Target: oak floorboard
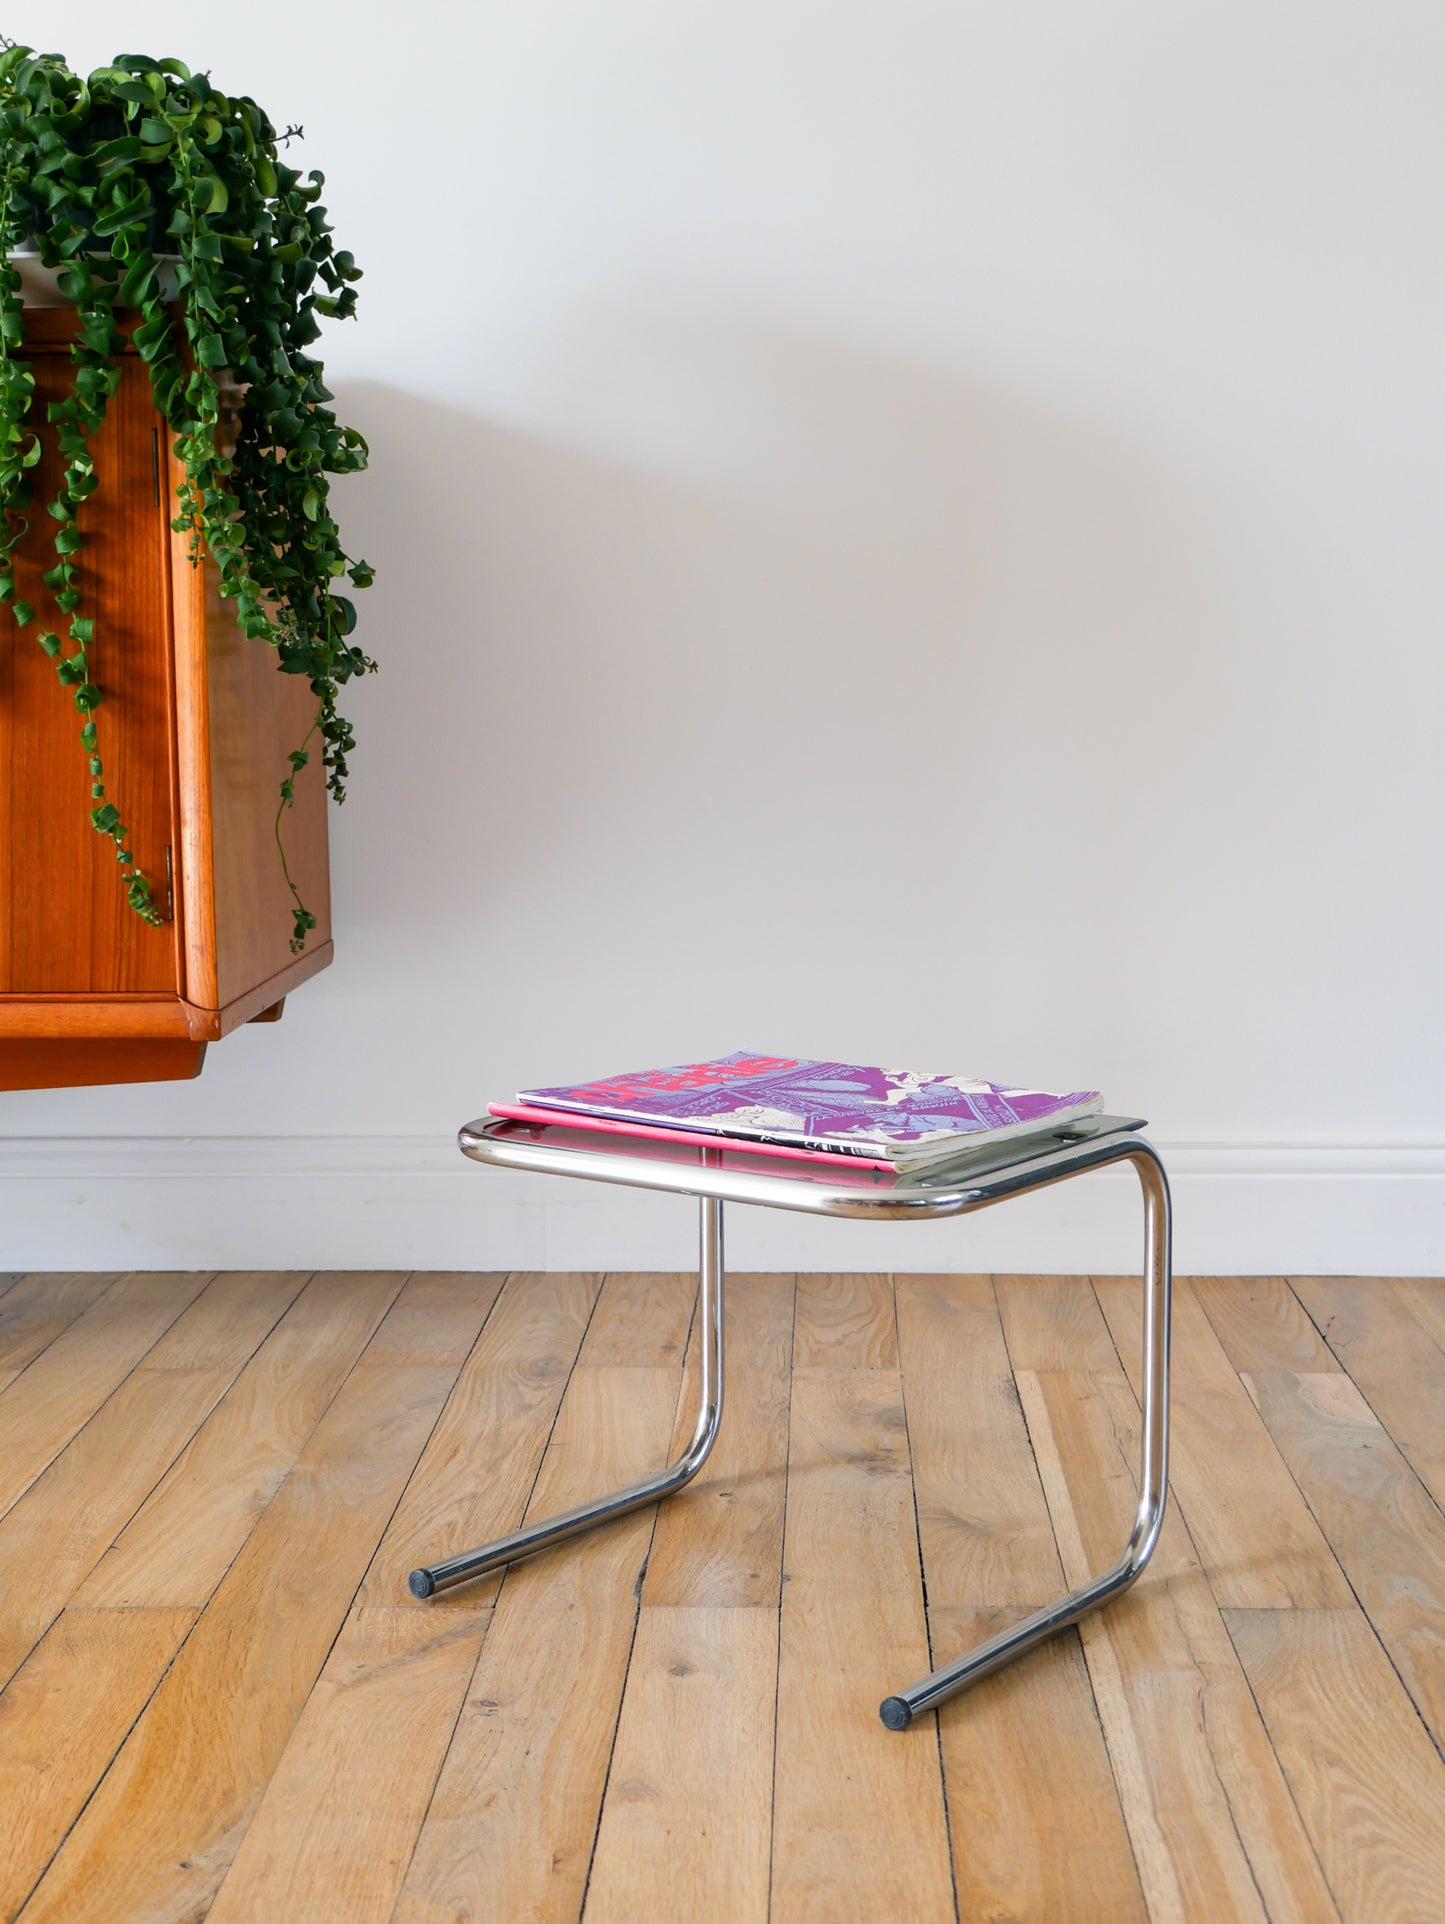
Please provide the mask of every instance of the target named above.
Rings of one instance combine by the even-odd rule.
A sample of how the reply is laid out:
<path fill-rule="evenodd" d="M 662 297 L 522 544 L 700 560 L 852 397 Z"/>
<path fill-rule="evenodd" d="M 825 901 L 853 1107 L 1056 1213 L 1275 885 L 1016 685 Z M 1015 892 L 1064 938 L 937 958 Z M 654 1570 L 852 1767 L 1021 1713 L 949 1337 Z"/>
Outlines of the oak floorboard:
<path fill-rule="evenodd" d="M 456 1919 L 576 1920 L 581 1908 L 638 1612 L 637 1592 L 653 1531 L 654 1509 L 648 1507 L 507 1569 L 488 1633 L 399 1896 L 392 1924 L 455 1924 Z M 657 1464 L 674 1424 L 679 1367 L 588 1365 L 574 1368 L 526 1515 L 534 1519 L 635 1479 Z"/>
<path fill-rule="evenodd" d="M 938 1710 L 959 1916 L 1006 1924 L 1145 1924 L 1146 1912 L 1123 1812 L 1077 1631 L 1069 1630 Z M 1017 1607 L 977 1609 L 929 1606 L 934 1663 L 945 1665 L 1023 1615 Z M 1055 1591 L 1036 1602 L 1054 1601 Z"/>
<path fill-rule="evenodd" d="M 992 1283 L 987 1276 L 900 1275 L 896 1278 L 897 1312 L 908 1432 L 929 1607 L 1017 1605 L 1016 1616 L 1062 1593 L 1066 1586 L 1003 1335 Z"/>
<path fill-rule="evenodd" d="M 66 1610 L 0 1699 L 0 1918 L 14 1919 L 195 1621 L 194 1610 L 93 1611 Z"/>
<path fill-rule="evenodd" d="M 450 1369 L 358 1366 L 345 1382 L 140 1717 L 25 1908 L 27 1924 L 184 1924 L 206 1913 L 253 1816 L 360 1582 L 370 1550 L 390 1514 L 456 1376 Z"/>
<path fill-rule="evenodd" d="M 505 1280 L 505 1272 L 413 1272 L 365 1349 L 366 1364 L 450 1367 L 460 1370 L 492 1309 Z"/>
<path fill-rule="evenodd" d="M 1088 1276 L 998 1275 L 994 1280 L 1011 1366 L 1016 1371 L 1117 1371 L 1120 1361 Z M 1136 1292 L 1142 1287 L 1137 1281 L 1132 1284 Z"/>
<path fill-rule="evenodd" d="M 4 1687 L 65 1607 L 109 1545 L 176 1458 L 232 1380 L 232 1373 L 220 1369 L 154 1370 L 144 1366 L 133 1372 L 0 1521 L 0 1688 Z"/>
<path fill-rule="evenodd" d="M 389 1916 L 488 1624 L 490 1609 L 475 1606 L 441 1613 L 420 1608 L 401 1587 L 401 1607 L 352 1606 L 208 1916 L 216 1919 L 283 1915 L 356 1924 Z M 504 1280 L 503 1273 L 416 1272 L 407 1280 L 363 1352 L 359 1369 L 435 1369 L 454 1382 L 492 1311 Z"/>
<path fill-rule="evenodd" d="M 81 1587 L 76 1600 L 87 1607 L 203 1606 L 242 1548 L 401 1287 L 402 1274 L 325 1272 L 315 1275 L 283 1315 L 179 1457 Z"/>
<path fill-rule="evenodd" d="M 502 1278 L 490 1274 L 474 1277 L 460 1273 L 444 1277 L 432 1272 L 413 1272 L 402 1281 L 358 1359 L 363 1367 L 435 1368 L 449 1371 L 454 1382 L 495 1304 Z"/>
<path fill-rule="evenodd" d="M 1291 1370 L 1315 1373 L 1338 1372 L 1340 1366 L 1284 1277 L 1196 1277 L 1187 1279 L 1189 1288 L 1209 1319 L 1219 1341 L 1235 1370 Z"/>
<path fill-rule="evenodd" d="M 1077 1633 L 1072 1632 L 938 1710 L 958 1910 L 962 1917 L 1085 1924 L 1107 1917 L 1122 1924 L 1145 1917 L 1139 1881 Z M 934 1665 L 942 1665 L 1065 1591 L 1066 1583 L 1009 1359 L 992 1281 L 987 1277 L 921 1275 L 896 1277 L 900 1347 Z M 1073 1323 L 1089 1354 L 1099 1354 L 1095 1310 Z M 1082 1299 L 1086 1284 L 1071 1286 L 1070 1299 Z"/>
<path fill-rule="evenodd" d="M 545 1275 L 520 1272 L 507 1279 L 368 1570 L 359 1601 L 378 1607 L 406 1602 L 409 1571 L 486 1542 L 520 1525 L 601 1285 L 601 1276 L 558 1273 Z M 468 1610 L 494 1601 L 503 1578 L 498 1574 L 433 1597 L 427 1608 Z"/>
<path fill-rule="evenodd" d="M 0 1516 L 12 1506 L 160 1338 L 209 1280 L 207 1274 L 137 1273 L 121 1277 L 61 1332 L 0 1398 Z"/>
<path fill-rule="evenodd" d="M 120 1272 L 41 1273 L 24 1274 L 0 1299 L 0 1393 L 4 1392 L 38 1355 L 122 1277 Z"/>
<path fill-rule="evenodd" d="M 607 1275 L 594 1320 L 589 1327 L 580 1363 L 587 1367 L 611 1368 L 628 1366 L 681 1369 L 698 1288 L 697 1274 L 682 1272 L 615 1272 Z"/>
<path fill-rule="evenodd" d="M 1352 1601 L 1349 1585 L 1266 1427 L 1187 1281 L 1174 1292 L 1172 1344 L 1171 1485 L 1222 1607 L 1343 1607 Z M 1095 1286 L 1136 1395 L 1141 1391 L 1142 1293 L 1129 1279 L 1100 1277 Z"/>
<path fill-rule="evenodd" d="M 693 1483 L 660 1506 L 643 1595 L 645 1606 L 777 1606 L 780 1595 L 794 1304 L 794 1277 L 741 1275 L 727 1277 L 724 1322 L 724 1408 L 719 1436 L 709 1459 Z M 700 1329 L 695 1318 L 669 1455 L 678 1456 L 692 1435 L 697 1413 Z"/>
<path fill-rule="evenodd" d="M 1132 1591 L 1080 1624 L 1081 1638 L 1152 1923 L 1315 1924 L 1335 1916 L 1330 1895 L 1179 1511 L 1171 1505 L 1153 1561 Z M 1139 1412 L 1123 1376 L 1020 1373 L 1020 1389 L 1069 1581 L 1074 1585 L 1115 1560 L 1135 1510 Z"/>
<path fill-rule="evenodd" d="M 954 1918 L 951 1866 L 938 1743 L 926 1719 L 909 1734 L 883 1731 L 878 1703 L 930 1670 L 902 1391 L 896 1368 L 798 1368 L 793 1384 L 778 1687 L 771 1914 L 774 1924 L 871 1924 L 888 1917 L 923 1924 Z"/>
<path fill-rule="evenodd" d="M 577 1369 L 617 1371 L 631 1367 L 669 1373 L 675 1385 L 680 1378 L 693 1321 L 697 1290 L 697 1277 L 682 1273 L 607 1273 L 577 1358 Z M 560 1458 L 547 1471 L 565 1477 L 571 1474 Z"/>
<path fill-rule="evenodd" d="M 794 1368 L 897 1367 L 896 1321 L 890 1277 L 884 1274 L 812 1273 L 798 1277 L 794 1345 Z"/>
<path fill-rule="evenodd" d="M 1411 1306 L 1385 1279 L 1363 1278 L 1300 1277 L 1292 1279 L 1295 1291 L 1372 1409 L 1436 1501 L 1445 1510 L 1445 1425 L 1440 1418 L 1445 1405 L 1445 1348 L 1435 1342 Z"/>
<path fill-rule="evenodd" d="M 624 1693 L 585 1905 L 585 1924 L 632 1924 L 641 1919 L 726 1919 L 728 1924 L 767 1924 L 773 1759 L 773 1716 L 778 1664 L 778 1613 L 767 1607 L 663 1607 L 643 1605 Z"/>
<path fill-rule="evenodd" d="M 1438 1347 L 1445 1352 L 1445 1278 L 1409 1278 L 1394 1280 L 1390 1286 L 1394 1295 L 1402 1301 Z"/>
<path fill-rule="evenodd" d="M 305 1274 L 270 1273 L 219 1276 L 198 1294 L 160 1340 L 0 1521 L 0 1688 L 21 1663 L 183 1449 L 247 1359 L 300 1290 Z"/>
<path fill-rule="evenodd" d="M 449 1924 L 759 1918 L 1074 1924 L 1388 1924 L 1445 1917 L 1439 1842 L 1445 1830 L 1445 1519 L 1420 1476 L 1440 1452 L 1445 1283 L 1408 1279 L 1202 1279 L 1179 1283 L 1175 1354 L 1175 1494 L 1155 1559 L 1134 1591 L 900 1734 L 882 1729 L 877 1702 L 1116 1557 L 1137 1503 L 1139 1284 L 961 1276 L 728 1278 L 726 1408 L 715 1454 L 688 1492 L 424 1605 L 405 1592 L 409 1568 L 657 1469 L 692 1431 L 699 1361 L 692 1276 L 315 1276 L 256 1273 L 190 1278 L 0 1278 L 0 1356 L 34 1350 L 0 1397 L 2 1441 L 55 1447 L 0 1522 L 0 1919 L 28 1924 L 241 1924 Z M 1313 1606 L 1301 1516 L 1336 1569 L 1344 1602 Z"/>
<path fill-rule="evenodd" d="M 1315 1611 L 1228 1610 L 1224 1616 L 1307 1828 L 1331 1882 L 1345 1924 L 1426 1924 L 1445 1915 L 1445 1770 L 1377 1639 L 1358 1608 Z"/>
<path fill-rule="evenodd" d="M 1296 1374 L 1280 1370 L 1247 1373 L 1246 1384 L 1342 1565 L 1356 1595 L 1441 1751 L 1445 1755 L 1445 1519 L 1353 1383 L 1342 1373 Z"/>
<path fill-rule="evenodd" d="M 310 1272 L 300 1270 L 285 1272 L 224 1272 L 216 1274 L 147 1354 L 143 1365 L 150 1370 L 225 1370 L 233 1375 L 246 1363 L 305 1286 Z"/>
<path fill-rule="evenodd" d="M 329 1655 L 207 1917 L 209 1924 L 252 1924 L 261 1919 L 294 1919 L 303 1924 L 387 1924 L 491 1615 L 486 1606 L 466 1613 L 363 1607 L 352 1611 Z"/>

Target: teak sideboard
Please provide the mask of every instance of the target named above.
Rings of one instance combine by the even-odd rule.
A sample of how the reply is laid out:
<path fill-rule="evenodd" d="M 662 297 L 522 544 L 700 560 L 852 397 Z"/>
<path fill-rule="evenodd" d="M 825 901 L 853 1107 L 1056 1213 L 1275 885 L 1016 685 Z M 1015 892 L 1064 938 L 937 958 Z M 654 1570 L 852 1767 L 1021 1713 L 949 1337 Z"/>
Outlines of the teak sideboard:
<path fill-rule="evenodd" d="M 238 630 L 231 604 L 218 598 L 214 563 L 191 561 L 189 537 L 171 530 L 179 471 L 140 356 L 126 346 L 119 385 L 93 449 L 100 486 L 81 511 L 83 612 L 95 616 L 94 677 L 105 693 L 96 715 L 108 795 L 131 830 L 129 843 L 167 919 L 160 927 L 143 923 L 127 905 L 112 843 L 90 827 L 90 779 L 79 735 L 82 719 L 35 638 L 42 626 L 65 632 L 40 573 L 54 564 L 53 523 L 42 507 L 58 480 L 58 456 L 44 410 L 68 389 L 74 314 L 65 308 L 26 309 L 26 354 L 36 379 L 31 418 L 44 442 L 29 530 L 16 553 L 16 596 L 34 604 L 37 619 L 21 631 L 0 607 L 0 1090 L 186 1078 L 199 1073 L 206 1046 L 248 1020 L 273 1017 L 287 993 L 331 961 L 327 802 L 319 753 L 300 775 L 283 830 L 292 876 L 318 923 L 300 957 L 291 955 L 292 907 L 274 834 L 279 785 L 315 711 L 306 678 L 279 674 L 272 650 Z"/>

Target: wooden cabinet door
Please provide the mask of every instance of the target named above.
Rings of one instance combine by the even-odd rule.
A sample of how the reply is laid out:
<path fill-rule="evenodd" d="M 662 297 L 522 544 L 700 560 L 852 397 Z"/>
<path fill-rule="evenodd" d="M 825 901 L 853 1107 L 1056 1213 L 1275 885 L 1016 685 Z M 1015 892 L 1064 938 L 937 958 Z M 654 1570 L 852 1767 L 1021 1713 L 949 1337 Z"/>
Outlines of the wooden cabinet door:
<path fill-rule="evenodd" d="M 68 391 L 74 311 L 26 309 L 26 355 L 36 377 L 33 418 L 45 447 L 27 534 L 16 555 L 16 594 L 36 607 L 36 621 L 18 631 L 0 604 L 0 1090 L 165 1079 L 197 1074 L 206 1044 L 279 1007 L 283 997 L 331 961 L 325 772 L 316 742 L 282 826 L 293 877 L 319 923 L 300 955 L 290 953 L 291 901 L 275 840 L 278 789 L 316 708 L 305 678 L 279 675 L 270 650 L 239 635 L 232 606 L 217 599 L 215 567 L 191 564 L 188 539 L 170 530 L 178 471 L 139 356 L 124 350 L 119 387 L 93 448 L 100 485 L 81 510 L 83 612 L 96 623 L 91 674 L 106 695 L 96 717 L 108 797 L 130 829 L 128 841 L 169 919 L 159 927 L 143 923 L 127 906 L 113 844 L 90 828 L 90 777 L 79 734 L 83 721 L 35 637 L 65 626 L 40 578 L 54 563 L 54 523 L 42 505 L 59 478 L 58 456 L 45 410 Z"/>
<path fill-rule="evenodd" d="M 181 821 L 179 865 L 186 952 L 185 999 L 198 1008 L 219 1011 L 250 1000 L 263 984 L 272 1000 L 327 963 L 331 950 L 327 791 L 320 737 L 309 740 L 309 765 L 294 777 L 295 801 L 279 823 L 290 869 L 303 902 L 319 920 L 300 959 L 291 955 L 292 903 L 276 838 L 280 782 L 292 773 L 288 756 L 305 742 L 318 706 L 306 677 L 279 673 L 272 649 L 239 631 L 232 603 L 220 600 L 215 562 L 192 565 L 186 535 L 172 536 Z M 178 463 L 172 469 L 172 486 L 182 478 Z"/>
<path fill-rule="evenodd" d="M 34 605 L 37 618 L 21 631 L 0 611 L 0 995 L 109 995 L 178 993 L 182 987 L 176 924 L 147 926 L 127 906 L 113 844 L 90 827 L 90 778 L 79 735 L 83 720 L 35 638 L 44 626 L 64 635 L 64 624 L 39 576 L 54 563 L 55 523 L 42 506 L 58 482 L 59 460 L 45 405 L 67 392 L 72 366 L 60 339 L 28 350 L 36 384 L 32 415 L 45 447 L 25 539 L 17 552 L 16 594 Z M 122 377 L 93 450 L 101 486 L 81 509 L 83 613 L 95 617 L 92 675 L 106 696 L 96 718 L 108 796 L 131 831 L 130 844 L 164 912 L 175 845 L 175 736 L 167 511 L 161 487 L 166 451 L 144 364 L 129 350 L 122 358 Z"/>

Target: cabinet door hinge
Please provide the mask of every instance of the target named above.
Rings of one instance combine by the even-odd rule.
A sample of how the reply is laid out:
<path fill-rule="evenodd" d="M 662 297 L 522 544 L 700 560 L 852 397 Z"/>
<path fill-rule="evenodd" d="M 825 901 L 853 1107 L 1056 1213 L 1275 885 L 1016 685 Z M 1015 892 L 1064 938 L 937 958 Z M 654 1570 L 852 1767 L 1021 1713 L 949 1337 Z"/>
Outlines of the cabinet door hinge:
<path fill-rule="evenodd" d="M 172 845 L 166 844 L 165 849 L 166 904 L 165 922 L 170 923 L 174 921 L 174 882 Z"/>

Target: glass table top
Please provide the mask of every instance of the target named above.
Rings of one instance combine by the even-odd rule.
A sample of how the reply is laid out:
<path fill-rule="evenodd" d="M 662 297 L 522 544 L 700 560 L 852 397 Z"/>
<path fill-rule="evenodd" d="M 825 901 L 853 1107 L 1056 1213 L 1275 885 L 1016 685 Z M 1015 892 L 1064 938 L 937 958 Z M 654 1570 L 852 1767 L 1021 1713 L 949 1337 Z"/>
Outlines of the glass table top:
<path fill-rule="evenodd" d="M 768 1155 L 708 1141 L 689 1143 L 660 1142 L 569 1127 L 480 1118 L 459 1131 L 459 1148 L 473 1160 L 498 1166 L 829 1215 L 899 1219 L 949 1216 L 1123 1157 L 1143 1119 L 1096 1114 L 1057 1129 L 965 1152 L 922 1171 L 904 1174 Z"/>

